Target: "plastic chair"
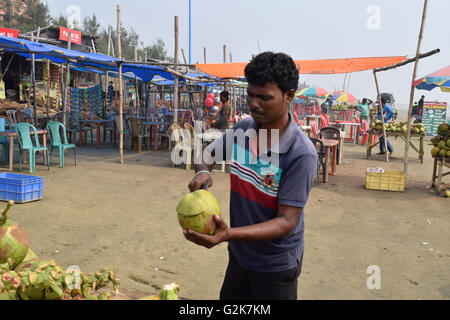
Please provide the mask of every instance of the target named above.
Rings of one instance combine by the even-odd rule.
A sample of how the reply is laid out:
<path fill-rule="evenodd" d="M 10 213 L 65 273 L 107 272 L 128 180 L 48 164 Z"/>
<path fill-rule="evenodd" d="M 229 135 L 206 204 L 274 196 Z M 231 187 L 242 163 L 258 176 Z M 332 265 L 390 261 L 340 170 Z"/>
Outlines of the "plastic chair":
<path fill-rule="evenodd" d="M 69 132 L 70 141 L 75 143 L 76 141 L 76 137 L 80 132 L 80 117 L 79 113 L 75 112 L 71 112 L 66 114 L 67 128 L 67 132 Z M 86 144 L 87 140 L 87 133 L 90 132 L 91 142 L 92 145 L 93 141 L 93 131 L 91 127 L 85 126 L 83 124 L 82 129 L 82 136 L 84 133 L 84 137 L 80 137 Z M 61 122 L 63 121 L 58 121 L 59 122 L 63 123 Z"/>
<path fill-rule="evenodd" d="M 23 170 L 22 169 L 23 155 L 23 151 L 28 151 L 29 155 L 30 169 L 30 173 L 35 173 L 35 163 L 36 153 L 40 151 L 46 151 L 48 170 L 50 170 L 50 166 L 49 155 L 47 147 L 40 146 L 38 137 L 36 129 L 33 125 L 26 123 L 17 123 L 15 126 L 15 130 L 17 134 L 19 142 L 19 171 Z M 33 131 L 34 139 L 34 145 L 32 139 L 30 135 L 30 130 Z"/>
<path fill-rule="evenodd" d="M 75 144 L 69 144 L 68 142 L 66 130 L 65 126 L 61 122 L 52 121 L 48 122 L 46 127 L 48 132 L 50 133 L 51 148 L 50 151 L 50 164 L 52 160 L 52 153 L 54 148 L 59 148 L 59 153 L 60 167 L 63 168 L 64 166 L 64 150 L 73 148 L 74 152 L 75 166 L 77 165 L 77 155 L 76 148 Z M 61 132 L 63 133 L 62 136 L 65 139 L 62 142 L 61 136 Z"/>
<path fill-rule="evenodd" d="M 319 133 L 319 137 L 322 139 L 337 140 L 339 143 L 336 149 L 336 160 L 338 165 L 340 162 L 340 154 L 341 150 L 340 146 L 341 138 L 340 130 L 336 128 L 330 127 L 325 127 L 327 128 L 322 128 Z"/>
<path fill-rule="evenodd" d="M 325 183 L 326 179 L 327 171 L 325 160 L 325 150 L 322 141 L 318 139 L 312 138 L 310 138 L 311 142 L 313 143 L 316 148 L 318 156 L 317 172 L 316 179 L 317 185 L 321 184 L 320 183 L 320 168 L 322 167 L 323 176 L 323 180 Z"/>
<path fill-rule="evenodd" d="M 7 110 L 7 117 L 8 117 L 11 124 L 14 125 L 18 122 L 17 121 L 15 115 L 17 111 L 15 110 Z"/>
<path fill-rule="evenodd" d="M 319 130 L 318 123 L 316 121 L 312 121 L 310 125 L 311 125 L 311 129 L 313 138 L 317 138 L 318 134 L 319 134 Z"/>
<path fill-rule="evenodd" d="M 2 160 L 3 162 L 7 162 L 9 158 L 9 141 L 7 137 L 5 136 L 0 136 L 0 144 L 2 147 Z M 7 126 L 10 128 L 11 128 L 11 124 L 6 119 L 2 118 L 0 120 L 0 131 L 5 131 Z"/>
<path fill-rule="evenodd" d="M 149 137 L 146 135 L 140 122 L 141 120 L 138 118 L 129 117 L 131 118 L 127 119 L 129 130 L 130 128 L 132 142 L 130 145 L 130 150 L 135 141 L 137 142 L 137 146 L 138 152 L 142 152 L 142 140 L 144 140 L 147 142 L 147 146 L 150 151 Z"/>
<path fill-rule="evenodd" d="M 18 111 L 15 113 L 15 117 L 17 121 L 17 123 L 26 123 L 33 124 L 34 126 L 33 119 L 29 114 L 28 114 L 24 111 Z"/>

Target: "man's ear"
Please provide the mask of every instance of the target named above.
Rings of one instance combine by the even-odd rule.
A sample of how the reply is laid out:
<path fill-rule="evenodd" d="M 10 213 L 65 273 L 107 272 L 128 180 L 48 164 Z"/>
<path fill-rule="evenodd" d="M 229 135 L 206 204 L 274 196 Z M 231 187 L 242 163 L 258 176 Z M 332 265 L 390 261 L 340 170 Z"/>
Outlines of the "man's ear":
<path fill-rule="evenodd" d="M 289 90 L 289 91 L 285 93 L 286 101 L 290 104 L 292 103 L 295 96 L 295 91 L 296 90 L 293 89 Z"/>

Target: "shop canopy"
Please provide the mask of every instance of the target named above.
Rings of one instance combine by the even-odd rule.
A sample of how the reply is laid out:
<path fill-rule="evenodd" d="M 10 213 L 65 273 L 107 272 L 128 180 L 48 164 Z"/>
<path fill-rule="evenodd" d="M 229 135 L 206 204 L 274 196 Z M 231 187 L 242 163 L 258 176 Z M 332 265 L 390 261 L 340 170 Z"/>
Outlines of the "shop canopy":
<path fill-rule="evenodd" d="M 167 71 L 162 67 L 129 63 L 125 63 L 119 59 L 98 53 L 86 53 L 58 47 L 48 44 L 40 43 L 27 40 L 0 36 L 0 48 L 6 51 L 12 52 L 31 60 L 31 54 L 35 53 L 35 59 L 40 60 L 44 59 L 49 60 L 55 63 L 60 64 L 69 62 L 73 66 L 80 68 L 87 72 L 108 71 L 119 72 L 118 67 L 121 63 L 123 74 L 132 73 L 144 82 L 150 82 L 156 74 L 168 80 L 174 80 L 173 74 Z M 193 78 L 197 78 L 198 76 L 190 74 Z"/>
<path fill-rule="evenodd" d="M 450 65 L 437 71 L 415 81 L 413 85 L 418 89 L 423 90 L 431 90 L 437 87 L 440 87 L 442 91 L 449 92 L 450 90 Z"/>
<path fill-rule="evenodd" d="M 349 73 L 375 69 L 377 68 L 384 67 L 404 61 L 407 58 L 403 56 L 394 56 L 390 57 L 380 57 L 358 58 L 335 59 L 315 60 L 294 60 L 299 70 L 300 74 L 334 74 Z M 206 73 L 221 78 L 239 78 L 244 76 L 244 70 L 247 64 L 248 63 L 223 63 L 219 64 L 197 64 L 196 67 Z"/>

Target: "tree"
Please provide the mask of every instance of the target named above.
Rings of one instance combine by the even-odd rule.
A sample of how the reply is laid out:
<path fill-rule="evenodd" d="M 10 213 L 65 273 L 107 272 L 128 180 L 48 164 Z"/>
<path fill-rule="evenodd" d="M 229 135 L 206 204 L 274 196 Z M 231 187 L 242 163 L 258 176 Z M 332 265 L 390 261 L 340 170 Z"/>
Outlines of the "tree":
<path fill-rule="evenodd" d="M 148 58 L 152 58 L 157 60 L 168 61 L 173 62 L 173 58 L 172 58 L 167 55 L 167 51 L 165 49 L 165 44 L 163 40 L 158 38 L 155 43 L 155 40 L 153 44 L 153 45 L 145 47 L 145 48 L 139 50 L 139 54 L 142 56 L 145 56 L 145 52 L 149 53 L 148 54 Z"/>
<path fill-rule="evenodd" d="M 92 17 L 87 17 L 83 18 L 83 31 L 88 34 L 91 35 L 95 36 L 99 35 L 100 29 L 101 29 L 101 25 L 98 22 L 97 18 L 95 14 L 94 13 Z"/>
<path fill-rule="evenodd" d="M 66 17 L 62 15 L 61 15 L 57 18 L 52 20 L 54 25 L 59 27 L 63 27 L 67 28 L 68 26 L 68 22 Z"/>
<path fill-rule="evenodd" d="M 15 15 L 20 9 L 20 5 L 16 1 L 10 0 L 3 0 L 5 1 L 0 1 L 0 9 L 3 13 L 4 11 L 3 19 L 4 20 L 0 21 L 0 26 L 6 28 L 10 28 L 12 29 L 17 27 L 17 20 L 15 19 Z"/>
<path fill-rule="evenodd" d="M 50 25 L 52 21 L 52 19 L 49 12 L 50 12 L 48 5 L 43 3 L 31 0 L 24 1 L 26 8 L 24 12 L 20 15 L 16 17 L 17 19 L 17 25 L 21 32 L 27 32 L 31 31 L 36 30 L 40 27 L 46 27 Z"/>

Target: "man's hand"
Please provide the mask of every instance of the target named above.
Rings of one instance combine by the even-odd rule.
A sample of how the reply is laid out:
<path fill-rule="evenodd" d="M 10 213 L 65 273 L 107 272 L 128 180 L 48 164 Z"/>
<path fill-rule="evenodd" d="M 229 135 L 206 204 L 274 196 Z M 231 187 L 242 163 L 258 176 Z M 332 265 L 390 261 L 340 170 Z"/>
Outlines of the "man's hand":
<path fill-rule="evenodd" d="M 207 173 L 201 173 L 197 175 L 191 180 L 191 181 L 188 186 L 189 190 L 192 192 L 202 189 L 204 187 L 210 188 L 213 184 L 213 181 L 211 176 Z"/>
<path fill-rule="evenodd" d="M 219 244 L 223 242 L 228 240 L 229 234 L 229 228 L 223 219 L 217 215 L 214 215 L 214 220 L 216 224 L 216 231 L 214 235 L 208 235 L 202 234 L 192 230 L 184 230 L 184 235 L 186 239 L 200 246 L 210 249 Z"/>

